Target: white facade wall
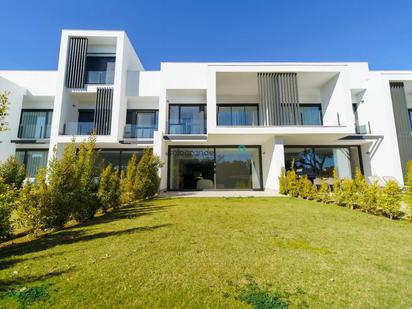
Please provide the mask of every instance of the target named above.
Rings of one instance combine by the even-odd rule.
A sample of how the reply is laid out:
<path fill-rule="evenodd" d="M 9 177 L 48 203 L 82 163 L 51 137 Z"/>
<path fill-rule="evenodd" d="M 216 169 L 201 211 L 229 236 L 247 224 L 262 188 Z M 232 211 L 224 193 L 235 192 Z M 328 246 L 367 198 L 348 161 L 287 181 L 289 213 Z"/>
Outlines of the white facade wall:
<path fill-rule="evenodd" d="M 284 147 L 292 146 L 360 146 L 364 175 L 395 176 L 402 184 L 403 180 L 389 85 L 390 81 L 412 81 L 412 72 L 378 72 L 369 70 L 367 63 L 161 63 L 160 71 L 145 71 L 126 34 L 121 31 L 80 31 L 64 30 L 62 34 L 58 67 L 56 71 L 0 71 L 0 92 L 10 91 L 10 106 L 8 119 L 10 131 L 0 132 L 0 161 L 15 153 L 16 149 L 48 148 L 50 157 L 55 146 L 59 153 L 64 145 L 71 142 L 72 136 L 62 135 L 63 128 L 69 120 L 76 120 L 79 108 L 94 108 L 97 86 L 88 85 L 83 89 L 68 89 L 65 85 L 69 37 L 87 37 L 90 41 L 90 52 L 116 53 L 116 62 L 113 89 L 113 103 L 110 135 L 97 137 L 98 148 L 119 149 L 135 149 L 151 146 L 164 164 L 160 171 L 162 190 L 167 188 L 169 146 L 193 146 L 252 145 L 261 147 L 263 189 L 277 191 L 280 171 L 284 164 Z M 297 72 L 299 103 L 304 104 L 321 103 L 323 126 L 226 127 L 217 126 L 217 104 L 259 104 L 260 100 L 256 76 L 256 72 Z M 169 104 L 207 104 L 207 135 L 176 139 L 168 136 Z M 17 135 L 22 108 L 33 109 L 53 109 L 52 129 L 50 139 L 45 143 L 20 143 Z M 158 110 L 158 128 L 152 140 L 147 142 L 125 140 L 126 113 L 128 109 Z M 370 127 L 371 132 L 357 139 L 344 139 L 355 136 L 355 120 L 351 103 L 358 103 L 359 123 Z M 412 83 L 407 83 L 407 104 L 412 109 Z M 75 136 L 77 143 L 88 136 Z"/>

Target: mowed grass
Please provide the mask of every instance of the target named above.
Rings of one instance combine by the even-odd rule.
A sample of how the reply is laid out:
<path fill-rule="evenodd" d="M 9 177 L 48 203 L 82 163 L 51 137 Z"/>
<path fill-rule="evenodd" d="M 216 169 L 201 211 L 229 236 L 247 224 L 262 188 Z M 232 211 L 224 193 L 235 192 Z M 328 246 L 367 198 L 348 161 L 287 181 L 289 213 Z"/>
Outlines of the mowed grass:
<path fill-rule="evenodd" d="M 94 219 L 90 223 L 65 229 L 28 242 L 19 242 L 0 248 L 0 282 L 1 294 L 0 307 L 19 307 L 18 297 L 9 291 L 30 287 L 44 289 L 47 297 L 23 304 L 38 308 L 231 308 L 251 308 L 239 299 L 239 292 L 251 278 L 261 287 L 283 295 L 291 307 L 328 308 L 412 308 L 412 224 L 370 215 L 340 207 L 287 198 L 167 198 L 137 204 Z"/>

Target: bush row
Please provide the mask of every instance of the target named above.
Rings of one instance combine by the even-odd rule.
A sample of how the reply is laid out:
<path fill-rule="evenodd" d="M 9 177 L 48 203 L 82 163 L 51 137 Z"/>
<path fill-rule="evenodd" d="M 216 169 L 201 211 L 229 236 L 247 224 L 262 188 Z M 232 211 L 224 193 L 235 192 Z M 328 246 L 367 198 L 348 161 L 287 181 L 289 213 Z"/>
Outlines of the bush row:
<path fill-rule="evenodd" d="M 152 198 L 158 191 L 160 180 L 158 175 L 159 161 L 157 157 L 153 155 L 152 149 L 147 148 L 138 164 L 134 154 L 128 162 L 126 172 L 121 172 L 110 165 L 99 164 L 99 152 L 95 150 L 95 139 L 93 135 L 88 141 L 82 142 L 78 148 L 74 141 L 63 149 L 61 157 L 57 159 L 56 150 L 47 168 L 38 171 L 34 181 L 23 183 L 25 178 L 24 167 L 19 164 L 14 157 L 0 165 L 0 239 L 5 239 L 9 237 L 13 227 L 33 230 L 56 229 L 63 227 L 70 220 L 83 222 L 93 217 L 99 210 L 106 212 L 110 209 L 141 199 Z"/>
<path fill-rule="evenodd" d="M 389 181 L 382 189 L 376 183 L 368 184 L 359 169 L 356 170 L 354 179 L 339 179 L 335 169 L 333 173 L 333 184 L 331 187 L 327 182 L 323 181 L 320 186 L 314 185 L 306 176 L 298 177 L 294 169 L 288 171 L 282 170 L 279 180 L 280 186 L 280 193 L 295 197 L 322 202 L 328 204 L 334 204 L 348 207 L 352 209 L 356 208 L 371 214 L 387 216 L 392 219 L 399 218 L 400 214 L 401 190 L 397 183 L 393 181 Z M 412 163 L 411 166 L 411 183 L 412 185 Z"/>

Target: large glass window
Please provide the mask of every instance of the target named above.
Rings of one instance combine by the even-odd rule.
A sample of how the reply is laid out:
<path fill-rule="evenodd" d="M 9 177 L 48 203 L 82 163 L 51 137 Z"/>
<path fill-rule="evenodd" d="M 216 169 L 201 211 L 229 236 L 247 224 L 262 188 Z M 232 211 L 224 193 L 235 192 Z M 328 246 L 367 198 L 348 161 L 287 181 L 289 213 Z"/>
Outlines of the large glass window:
<path fill-rule="evenodd" d="M 115 60 L 115 56 L 102 56 L 97 54 L 95 55 L 88 55 L 86 61 L 86 83 L 91 84 L 113 84 L 114 82 Z"/>
<path fill-rule="evenodd" d="M 226 189 L 253 189 L 258 190 L 262 189 L 261 178 L 261 171 L 260 150 L 258 147 L 240 146 L 234 147 L 196 147 L 192 148 L 182 147 L 173 147 L 169 148 L 169 190 L 203 190 Z"/>
<path fill-rule="evenodd" d="M 21 115 L 19 128 L 18 133 L 18 138 L 23 138 L 38 139 L 49 138 L 51 129 L 52 116 L 53 110 L 22 110 Z"/>
<path fill-rule="evenodd" d="M 299 108 L 300 110 L 301 124 L 304 125 L 322 125 L 322 117 L 321 104 L 300 104 Z"/>
<path fill-rule="evenodd" d="M 216 189 L 261 189 L 260 176 L 260 165 L 259 148 L 248 148 L 240 146 L 236 148 L 216 148 Z"/>
<path fill-rule="evenodd" d="M 101 149 L 99 155 L 99 165 L 102 161 L 103 165 L 106 165 L 111 164 L 113 168 L 117 168 L 120 170 L 126 170 L 128 162 L 132 156 L 132 154 L 135 154 L 137 158 L 137 162 L 140 160 L 143 154 L 143 149 L 123 150 L 119 150 Z"/>
<path fill-rule="evenodd" d="M 169 107 L 169 134 L 206 134 L 206 105 L 182 105 L 170 104 Z"/>
<path fill-rule="evenodd" d="M 408 109 L 409 118 L 411 129 L 412 127 L 412 109 Z"/>
<path fill-rule="evenodd" d="M 252 104 L 254 105 L 218 105 L 218 115 L 217 119 L 218 125 L 223 126 L 257 126 L 259 122 L 258 117 L 258 105 Z"/>
<path fill-rule="evenodd" d="M 158 110 L 128 110 L 127 112 L 125 132 L 125 138 L 153 138 L 154 131 L 158 128 Z"/>
<path fill-rule="evenodd" d="M 29 177 L 35 177 L 36 173 L 37 173 L 38 169 L 47 167 L 48 154 L 48 150 L 16 150 L 16 159 L 21 163 L 25 165 L 26 172 L 26 176 Z"/>
<path fill-rule="evenodd" d="M 315 177 L 324 178 L 333 177 L 333 170 L 336 169 L 339 178 L 353 178 L 356 168 L 361 169 L 361 164 L 358 147 L 354 146 L 349 147 L 309 147 L 305 148 L 301 147 L 285 147 L 285 163 L 286 169 L 291 169 L 293 163 L 297 174 L 300 175 L 306 175 L 313 180 Z"/>

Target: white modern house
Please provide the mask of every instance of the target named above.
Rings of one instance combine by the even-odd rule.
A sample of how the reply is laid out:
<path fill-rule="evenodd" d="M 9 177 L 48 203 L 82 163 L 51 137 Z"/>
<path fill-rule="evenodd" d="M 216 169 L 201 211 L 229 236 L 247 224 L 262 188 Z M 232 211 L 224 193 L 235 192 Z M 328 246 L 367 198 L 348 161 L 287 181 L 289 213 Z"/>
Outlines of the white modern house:
<path fill-rule="evenodd" d="M 123 169 L 133 152 L 140 155 L 145 147 L 151 147 L 164 164 L 161 170 L 161 190 L 278 190 L 278 178 L 282 167 L 289 168 L 293 162 L 298 173 L 313 178 L 330 177 L 335 167 L 340 177 L 353 177 L 356 168 L 360 168 L 366 176 L 393 176 L 403 184 L 407 159 L 412 159 L 411 119 L 412 115 L 412 71 L 381 72 L 369 70 L 367 63 L 162 63 L 159 71 L 146 71 L 126 34 L 120 31 L 63 30 L 57 71 L 0 71 L 0 92 L 9 91 L 11 104 L 8 117 L 9 131 L 0 133 L 0 161 L 13 155 L 26 164 L 28 177 L 33 176 L 38 168 L 46 166 L 55 146 L 58 154 L 74 138 L 79 143 L 95 131 L 97 135 L 97 146 L 101 151 L 101 158 Z"/>

